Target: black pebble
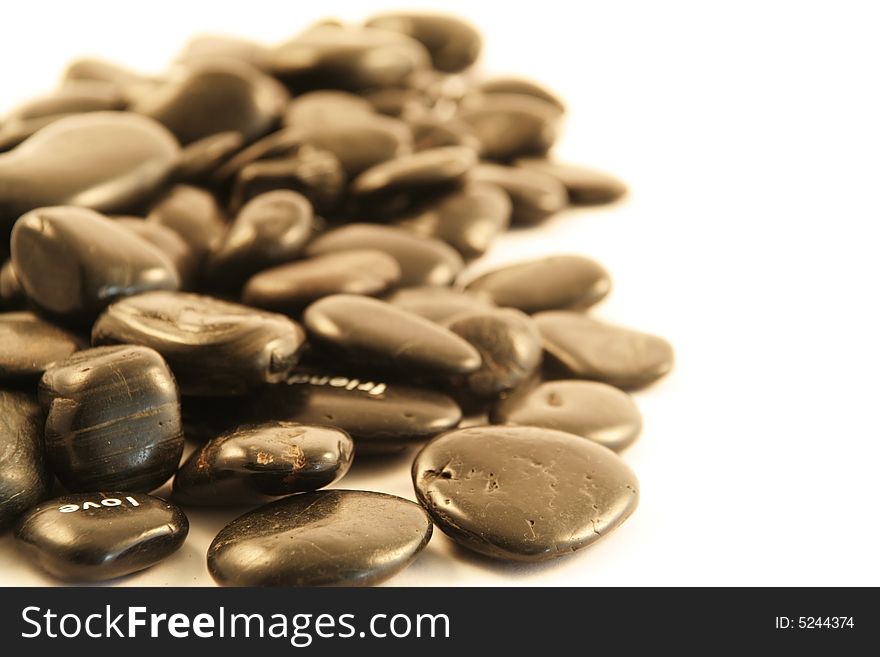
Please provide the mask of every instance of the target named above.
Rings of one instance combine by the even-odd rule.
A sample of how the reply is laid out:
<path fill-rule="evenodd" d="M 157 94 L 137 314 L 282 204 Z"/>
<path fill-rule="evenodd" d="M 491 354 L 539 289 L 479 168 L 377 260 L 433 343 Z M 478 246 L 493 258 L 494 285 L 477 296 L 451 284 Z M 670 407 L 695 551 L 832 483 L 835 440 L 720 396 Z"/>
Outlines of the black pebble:
<path fill-rule="evenodd" d="M 39 398 L 46 415 L 45 440 L 48 463 L 64 486 L 71 491 L 97 491 L 111 489 L 149 492 L 164 483 L 176 471 L 183 449 L 179 396 L 171 371 L 157 352 L 142 346 L 124 345 L 83 350 L 47 370 L 40 381 Z"/>
<path fill-rule="evenodd" d="M 20 549 L 33 563 L 57 578 L 77 582 L 108 580 L 130 574 L 152 566 L 174 553 L 184 542 L 189 530 L 188 520 L 180 509 L 162 499 L 141 493 L 121 492 L 95 492 L 69 495 L 50 500 L 34 508 L 22 517 L 16 527 L 15 534 Z"/>
<path fill-rule="evenodd" d="M 166 359 L 175 375 L 183 394 L 217 396 L 241 394 L 258 385 L 284 380 L 295 365 L 305 337 L 299 325 L 283 315 L 259 311 L 252 308 L 210 297 L 185 293 L 148 293 L 114 304 L 95 322 L 92 332 L 92 344 L 138 344 L 153 348 Z"/>
<path fill-rule="evenodd" d="M 35 380 L 51 365 L 66 358 L 76 351 L 86 346 L 86 342 L 78 336 L 48 322 L 29 312 L 0 313 L 0 380 Z"/>
<path fill-rule="evenodd" d="M 528 313 L 559 309 L 584 309 L 597 303 L 607 295 L 611 288 L 611 280 L 607 271 L 596 261 L 581 256 L 567 255 L 556 255 L 512 264 L 487 272 L 467 284 L 467 290 L 487 294 L 497 305 L 517 308 Z"/>
<path fill-rule="evenodd" d="M 209 572 L 219 584 L 235 586 L 341 586 L 372 585 L 387 579 L 409 565 L 426 545 L 432 533 L 432 523 L 422 508 L 410 501 L 381 493 L 365 491 L 331 490 L 294 495 L 259 508 L 238 518 L 221 530 L 208 549 L 207 560 Z"/>
<path fill-rule="evenodd" d="M 614 452 L 579 436 L 536 427 L 488 426 L 461 429 L 444 434 L 427 444 L 415 459 L 412 472 L 416 493 L 438 527 L 462 546 L 495 558 L 520 561 L 541 561 L 565 555 L 591 545 L 621 524 L 635 509 L 638 502 L 638 483 L 633 473 Z"/>
<path fill-rule="evenodd" d="M 453 333 L 426 319 L 380 300 L 361 296 L 340 294 L 323 298 L 307 308 L 302 319 L 311 337 L 331 348 L 333 352 L 351 361 L 430 376 L 465 374 L 478 370 L 481 363 L 479 353 L 467 342 Z"/>
<path fill-rule="evenodd" d="M 174 479 L 174 497 L 183 503 L 207 505 L 263 503 L 276 497 L 318 489 L 331 484 L 347 472 L 353 456 L 353 441 L 344 431 L 328 427 L 286 422 L 273 422 L 264 424 L 239 427 L 214 438 L 194 452 L 181 467 Z"/>
<path fill-rule="evenodd" d="M 50 490 L 52 478 L 45 462 L 43 439 L 43 416 L 36 399 L 33 395 L 22 392 L 0 390 L 0 531 L 6 528 L 21 514 L 45 498 Z"/>
<path fill-rule="evenodd" d="M 22 286 L 29 300 L 52 316 L 73 324 L 90 324 L 104 308 L 117 299 L 151 290 L 175 290 L 179 288 L 180 279 L 175 266 L 160 250 L 128 229 L 90 209 L 68 206 L 40 208 L 27 213 L 16 222 L 12 235 L 12 261 Z"/>
<path fill-rule="evenodd" d="M 309 244 L 306 251 L 309 256 L 356 249 L 375 249 L 387 253 L 397 260 L 401 271 L 399 286 L 446 286 L 452 283 L 464 266 L 461 256 L 450 246 L 439 240 L 420 237 L 403 228 L 363 223 L 353 223 L 330 231 L 318 237 Z"/>
<path fill-rule="evenodd" d="M 639 389 L 656 381 L 670 372 L 674 362 L 674 352 L 670 343 L 660 337 L 603 322 L 578 313 L 561 311 L 548 311 L 536 315 L 535 320 L 541 332 L 548 363 L 551 367 L 561 371 L 564 376 L 602 381 L 625 390 Z"/>

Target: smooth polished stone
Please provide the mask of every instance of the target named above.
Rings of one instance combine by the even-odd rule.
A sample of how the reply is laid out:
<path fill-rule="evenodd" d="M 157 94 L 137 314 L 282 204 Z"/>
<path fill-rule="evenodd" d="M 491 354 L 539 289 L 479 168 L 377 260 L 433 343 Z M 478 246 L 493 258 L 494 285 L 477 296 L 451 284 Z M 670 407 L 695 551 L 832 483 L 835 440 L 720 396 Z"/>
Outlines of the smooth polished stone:
<path fill-rule="evenodd" d="M 341 294 L 323 298 L 308 307 L 303 316 L 304 325 L 312 338 L 331 347 L 333 351 L 354 361 L 430 376 L 465 374 L 476 371 L 481 363 L 478 351 L 463 339 L 429 320 L 377 299 L 355 295 Z"/>
<path fill-rule="evenodd" d="M 260 43 L 239 37 L 215 34 L 199 34 L 189 39 L 175 60 L 179 63 L 190 65 L 198 63 L 207 59 L 233 59 L 243 61 L 259 69 L 263 69 L 267 67 L 271 49 Z"/>
<path fill-rule="evenodd" d="M 553 92 L 541 85 L 531 80 L 514 77 L 496 77 L 476 85 L 475 91 L 484 94 L 517 94 L 529 96 L 546 102 L 553 106 L 560 112 L 564 112 L 566 108 L 562 100 Z"/>
<path fill-rule="evenodd" d="M 26 213 L 15 223 L 11 241 L 12 262 L 29 300 L 49 314 L 75 323 L 90 322 L 108 305 L 118 299 L 150 290 L 176 290 L 181 283 L 173 263 L 157 248 L 128 229 L 90 209 L 68 206 L 42 208 Z"/>
<path fill-rule="evenodd" d="M 43 439 L 43 417 L 35 396 L 23 392 L 0 390 L 0 531 L 11 525 L 20 515 L 45 498 L 51 489 L 52 478 L 45 462 Z"/>
<path fill-rule="evenodd" d="M 403 86 L 416 71 L 427 69 L 430 65 L 430 55 L 420 43 L 404 35 L 377 29 L 351 28 L 323 25 L 309 29 L 290 41 L 276 48 L 272 55 L 270 65 L 274 74 L 295 90 L 300 91 L 319 88 L 328 88 L 356 91 L 375 88 Z"/>
<path fill-rule="evenodd" d="M 283 121 L 284 126 L 310 130 L 316 127 L 327 125 L 338 125 L 342 122 L 353 120 L 357 118 L 371 118 L 376 115 L 370 102 L 362 96 L 344 91 L 328 89 L 323 89 L 296 95 L 288 104 Z"/>
<path fill-rule="evenodd" d="M 480 354 L 482 362 L 480 369 L 458 378 L 470 394 L 483 399 L 494 399 L 518 387 L 535 374 L 542 361 L 542 345 L 541 336 L 534 322 L 529 316 L 514 309 L 490 309 L 454 316 L 444 324 L 448 329 L 474 346 Z"/>
<path fill-rule="evenodd" d="M 307 255 L 313 256 L 356 249 L 373 249 L 385 252 L 397 260 L 401 271 L 399 286 L 446 286 L 452 283 L 464 266 L 462 258 L 453 248 L 441 241 L 417 236 L 407 230 L 398 227 L 361 223 L 353 223 L 327 232 L 314 239 L 306 249 Z"/>
<path fill-rule="evenodd" d="M 230 59 L 207 59 L 209 60 L 177 69 L 166 82 L 134 104 L 132 110 L 157 120 L 168 128 L 184 146 L 219 132 L 238 131 L 249 142 L 266 134 L 279 122 L 288 101 L 287 91 L 278 82 L 247 63 Z"/>
<path fill-rule="evenodd" d="M 13 108 L 5 117 L 6 121 L 24 120 L 76 113 L 83 113 L 95 111 L 110 111 L 123 109 L 125 101 L 114 85 L 106 82 L 78 80 L 79 81 L 69 81 L 51 92 L 32 99 Z"/>
<path fill-rule="evenodd" d="M 410 564 L 429 541 L 432 531 L 431 520 L 419 505 L 401 498 L 381 493 L 365 491 L 331 490 L 294 495 L 259 508 L 238 518 L 221 530 L 209 547 L 207 556 L 208 570 L 219 584 L 230 586 L 350 586 L 375 584 L 389 578 Z"/>
<path fill-rule="evenodd" d="M 508 194 L 512 204 L 511 222 L 522 225 L 536 225 L 568 206 L 568 197 L 565 187 L 555 178 L 542 172 L 488 163 L 484 163 L 474 167 L 469 176 L 470 180 L 500 187 Z"/>
<path fill-rule="evenodd" d="M 499 306 L 516 308 L 530 314 L 546 310 L 571 309 L 584 309 L 602 300 L 611 290 L 611 280 L 607 271 L 598 262 L 585 257 L 573 255 L 556 255 L 511 264 L 485 273 L 468 283 L 466 289 L 487 294 Z"/>
<path fill-rule="evenodd" d="M 293 260 L 299 256 L 312 235 L 314 220 L 311 204 L 303 195 L 290 190 L 274 190 L 254 197 L 240 210 L 218 247 L 209 254 L 206 264 L 206 277 L 212 285 L 222 285 L 228 287 L 240 286 L 249 276 L 258 271 Z"/>
<path fill-rule="evenodd" d="M 39 377 L 49 367 L 55 363 L 63 360 L 87 345 L 79 337 L 42 319 L 30 312 L 9 312 L 0 314 L 0 380 L 34 379 Z"/>
<path fill-rule="evenodd" d="M 128 229 L 160 250 L 174 265 L 180 278 L 182 290 L 191 288 L 197 280 L 199 268 L 199 262 L 193 249 L 183 238 L 179 233 L 167 226 L 154 221 L 146 221 L 141 217 L 114 217 L 115 223 Z"/>
<path fill-rule="evenodd" d="M 341 478 L 349 469 L 353 454 L 353 441 L 344 431 L 324 426 L 317 426 L 288 422 L 272 422 L 264 424 L 240 427 L 216 437 L 195 451 L 181 467 L 174 479 L 174 498 L 185 504 L 208 505 L 261 504 L 283 495 L 318 490 Z"/>
<path fill-rule="evenodd" d="M 605 382 L 625 390 L 642 388 L 663 377 L 671 371 L 674 361 L 673 347 L 663 338 L 599 321 L 579 313 L 562 311 L 549 311 L 537 314 L 534 318 L 542 334 L 549 364 L 558 368 L 568 376 Z"/>
<path fill-rule="evenodd" d="M 92 112 L 60 119 L 43 128 L 11 151 L 0 155 L 0 227 L 8 231 L 19 216 L 34 208 L 58 205 L 74 205 L 87 207 L 104 212 L 117 212 L 144 200 L 153 194 L 169 173 L 179 156 L 179 147 L 171 134 L 162 126 L 150 118 L 127 112 Z"/>
<path fill-rule="evenodd" d="M 323 297 L 342 293 L 375 296 L 381 295 L 400 279 L 400 267 L 393 257 L 381 251 L 364 249 L 334 252 L 264 270 L 252 277 L 245 286 L 242 293 L 243 304 L 289 314 L 298 314 L 311 303 Z"/>
<path fill-rule="evenodd" d="M 26 301 L 25 295 L 17 274 L 11 260 L 7 260 L 0 268 L 0 306 L 5 309 L 9 310 L 21 308 L 25 305 Z"/>
<path fill-rule="evenodd" d="M 403 288 L 395 291 L 384 299 L 389 303 L 436 322 L 442 322 L 456 315 L 469 313 L 475 311 L 486 311 L 496 307 L 494 302 L 485 294 L 452 288 L 429 286 Z"/>
<path fill-rule="evenodd" d="M 362 200 L 396 209 L 410 205 L 413 196 L 433 191 L 441 191 L 461 183 L 465 175 L 477 164 L 477 154 L 467 147 L 444 147 L 417 152 L 399 157 L 376 165 L 365 171 L 351 182 L 351 192 Z"/>
<path fill-rule="evenodd" d="M 156 351 L 142 346 L 123 345 L 82 350 L 48 369 L 40 380 L 39 399 L 46 414 L 45 437 L 47 460 L 61 483 L 69 490 L 78 492 L 108 490 L 150 491 L 164 483 L 176 470 L 183 450 L 183 440 L 178 389 L 168 366 Z"/>
<path fill-rule="evenodd" d="M 91 58 L 80 58 L 69 64 L 63 75 L 63 83 L 86 81 L 94 81 L 112 84 L 117 88 L 129 104 L 135 101 L 145 94 L 150 93 L 163 82 L 161 78 L 146 75 L 123 67 L 117 64 L 103 60 Z"/>
<path fill-rule="evenodd" d="M 568 193 L 570 203 L 577 205 L 597 205 L 611 203 L 626 195 L 627 191 L 626 185 L 618 179 L 604 172 L 594 169 L 575 165 L 559 163 L 549 160 L 534 158 L 524 158 L 514 162 L 517 167 L 545 173 L 557 179 L 565 186 Z"/>
<path fill-rule="evenodd" d="M 282 189 L 292 190 L 303 194 L 318 213 L 332 212 L 337 206 L 345 190 L 346 178 L 345 172 L 338 158 L 328 151 L 305 145 L 294 154 L 278 159 L 256 161 L 243 167 L 237 174 L 230 201 L 230 208 L 237 209 L 252 198 L 270 191 Z"/>
<path fill-rule="evenodd" d="M 327 371 L 297 371 L 285 383 L 268 386 L 241 400 L 241 409 L 234 409 L 233 418 L 248 422 L 264 422 L 270 420 L 282 420 L 336 427 L 345 431 L 353 438 L 358 454 L 380 454 L 398 451 L 408 446 L 420 443 L 444 431 L 456 427 L 462 418 L 462 411 L 453 399 L 442 393 L 395 382 L 349 375 L 333 370 L 329 363 Z M 200 414 L 216 422 L 216 412 L 209 407 Z"/>
<path fill-rule="evenodd" d="M 408 121 L 412 134 L 414 146 L 414 150 L 418 151 L 451 146 L 461 146 L 470 148 L 476 152 L 480 151 L 481 145 L 468 125 L 457 119 L 444 120 L 430 115 L 421 117 Z"/>
<path fill-rule="evenodd" d="M 299 150 L 303 145 L 304 133 L 302 129 L 287 127 L 276 131 L 252 143 L 224 162 L 214 173 L 212 177 L 213 182 L 218 185 L 230 183 L 248 165 L 261 160 L 278 159 L 296 155 Z"/>
<path fill-rule="evenodd" d="M 216 248 L 228 228 L 214 195 L 206 190 L 188 185 L 179 184 L 172 187 L 151 209 L 147 217 L 147 221 L 154 222 L 171 229 L 183 238 L 192 250 L 193 256 L 200 267 L 208 252 Z"/>
<path fill-rule="evenodd" d="M 479 103 L 461 108 L 458 118 L 470 126 L 481 145 L 481 155 L 487 159 L 504 160 L 531 155 L 544 155 L 556 140 L 560 113 L 554 105 L 539 99 L 519 94 L 486 94 Z"/>
<path fill-rule="evenodd" d="M 464 187 L 441 198 L 421 211 L 397 221 L 399 225 L 420 235 L 439 239 L 451 245 L 465 258 L 470 259 L 480 256 L 487 251 L 495 237 L 506 230 L 510 222 L 512 206 L 509 196 L 500 188 L 494 185 L 482 183 L 470 183 Z"/>
<path fill-rule="evenodd" d="M 480 34 L 472 25 L 454 16 L 434 13 L 394 12 L 380 15 L 372 18 L 366 22 L 367 27 L 389 30 L 402 33 L 415 39 L 424 45 L 430 53 L 433 67 L 440 71 L 452 73 L 460 72 L 472 66 L 478 58 L 482 47 L 482 40 Z"/>
<path fill-rule="evenodd" d="M 519 561 L 541 561 L 568 554 L 589 546 L 615 529 L 632 514 L 638 504 L 638 483 L 634 474 L 614 452 L 579 436 L 537 427 L 483 426 L 448 432 L 427 444 L 415 459 L 412 472 L 416 495 L 439 528 L 462 546 L 494 558 Z"/>
<path fill-rule="evenodd" d="M 374 114 L 364 116 L 356 115 L 335 123 L 327 122 L 304 129 L 303 142 L 315 148 L 327 151 L 336 156 L 344 169 L 349 179 L 353 179 L 366 170 L 385 162 L 410 154 L 412 150 L 412 133 L 406 124 L 394 118 Z"/>
<path fill-rule="evenodd" d="M 295 364 L 304 341 L 304 334 L 300 326 L 286 317 L 209 297 L 186 293 L 147 293 L 111 305 L 97 320 L 92 331 L 92 344 L 139 344 L 153 348 L 163 356 L 172 369 L 183 394 L 217 396 L 241 394 L 258 385 L 285 380 Z"/>
<path fill-rule="evenodd" d="M 62 496 L 42 503 L 22 517 L 15 530 L 19 548 L 27 559 L 55 577 L 75 582 L 108 580 L 130 574 L 157 564 L 178 550 L 184 542 L 189 530 L 188 520 L 180 509 L 160 498 L 144 494 L 125 492 L 95 492 Z"/>
<path fill-rule="evenodd" d="M 429 112 L 432 99 L 420 89 L 407 87 L 408 88 L 390 88 L 378 89 L 365 93 L 364 97 L 371 105 L 374 111 L 389 117 L 400 118 L 407 118 L 411 116 L 422 116 Z"/>
<path fill-rule="evenodd" d="M 69 81 L 51 93 L 30 100 L 14 108 L 7 114 L 0 130 L 0 150 L 7 150 L 14 147 L 43 127 L 63 117 L 89 112 L 121 110 L 125 108 L 126 101 L 115 85 L 104 82 L 92 81 Z"/>
<path fill-rule="evenodd" d="M 191 143 L 182 149 L 179 159 L 170 175 L 170 179 L 176 182 L 190 183 L 207 181 L 220 165 L 242 148 L 245 143 L 244 138 L 241 133 L 234 131 L 227 131 L 213 134 Z"/>
<path fill-rule="evenodd" d="M 619 451 L 627 447 L 637 439 L 642 429 L 642 418 L 638 408 L 630 395 L 612 386 L 599 382 L 575 380 L 560 380 L 545 382 L 523 394 L 516 394 L 499 402 L 491 411 L 490 419 L 493 424 L 511 424 L 541 427 L 563 431 L 584 437 L 615 451 Z"/>

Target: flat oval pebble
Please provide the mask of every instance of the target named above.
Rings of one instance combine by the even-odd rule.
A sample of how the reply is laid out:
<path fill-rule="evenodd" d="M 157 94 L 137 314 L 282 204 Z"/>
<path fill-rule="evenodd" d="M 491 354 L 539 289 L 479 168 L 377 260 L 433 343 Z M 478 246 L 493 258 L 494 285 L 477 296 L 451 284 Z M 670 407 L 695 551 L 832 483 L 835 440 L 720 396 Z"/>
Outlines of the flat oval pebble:
<path fill-rule="evenodd" d="M 84 206 L 104 212 L 122 211 L 154 193 L 175 164 L 179 155 L 179 147 L 175 139 L 163 126 L 149 118 L 126 112 L 92 112 L 61 119 L 42 129 L 11 151 L 0 155 L 0 228 L 8 231 L 19 216 L 34 208 L 58 205 Z"/>
<path fill-rule="evenodd" d="M 404 371 L 420 372 L 428 376 L 464 374 L 477 370 L 481 363 L 479 352 L 466 341 L 431 321 L 380 300 L 356 295 L 340 294 L 323 298 L 308 307 L 302 318 L 310 336 L 336 353 L 357 362 L 395 368 Z"/>
<path fill-rule="evenodd" d="M 411 195 L 446 188 L 460 182 L 477 161 L 477 155 L 472 149 L 458 146 L 431 149 L 401 156 L 370 168 L 358 176 L 351 184 L 352 193 L 371 202 L 380 202 L 394 208 L 411 202 Z"/>
<path fill-rule="evenodd" d="M 248 281 L 242 292 L 242 303 L 266 309 L 289 314 L 298 314 L 311 303 L 323 297 L 341 293 L 378 296 L 394 285 L 400 279 L 400 267 L 395 259 L 382 251 L 363 249 L 336 252 L 290 263 L 259 272 Z"/>
<path fill-rule="evenodd" d="M 139 344 L 153 348 L 163 356 L 172 369 L 183 394 L 217 396 L 241 394 L 258 385 L 285 380 L 295 364 L 304 341 L 304 333 L 298 324 L 281 315 L 258 311 L 249 307 L 205 296 L 186 293 L 148 293 L 114 304 L 95 322 L 92 332 L 92 344 Z"/>
<path fill-rule="evenodd" d="M 545 173 L 559 180 L 566 188 L 570 203 L 577 205 L 594 205 L 612 203 L 627 194 L 627 186 L 618 179 L 611 175 L 596 169 L 575 165 L 559 163 L 549 160 L 533 158 L 526 158 L 515 161 L 517 167 Z"/>
<path fill-rule="evenodd" d="M 451 431 L 429 442 L 416 457 L 412 471 L 416 495 L 440 529 L 462 546 L 494 558 L 518 561 L 541 561 L 572 553 L 594 543 L 617 527 L 632 514 L 638 504 L 638 483 L 634 474 L 614 452 L 579 436 L 538 427 L 484 426 Z"/>
<path fill-rule="evenodd" d="M 429 112 L 432 99 L 419 88 L 391 88 L 375 89 L 364 94 L 364 98 L 370 103 L 375 112 L 392 118 L 403 119 L 412 116 L 421 116 Z"/>
<path fill-rule="evenodd" d="M 154 221 L 148 221 L 138 217 L 123 217 L 114 217 L 115 223 L 128 229 L 160 250 L 173 264 L 179 276 L 181 283 L 181 288 L 186 289 L 194 285 L 199 275 L 199 260 L 193 248 L 183 238 L 179 233 L 165 225 Z"/>
<path fill-rule="evenodd" d="M 607 296 L 611 288 L 611 281 L 608 272 L 598 263 L 588 258 L 572 255 L 557 255 L 513 264 L 485 273 L 467 284 L 466 289 L 486 294 L 499 306 L 516 308 L 528 313 L 568 308 L 583 309 L 593 305 Z"/>
<path fill-rule="evenodd" d="M 240 427 L 216 437 L 195 451 L 181 467 L 174 479 L 174 498 L 186 504 L 218 505 L 259 504 L 284 495 L 316 490 L 332 483 L 342 477 L 349 469 L 353 454 L 352 440 L 344 431 L 328 427 L 285 422 L 274 422 L 265 424 Z"/>
<path fill-rule="evenodd" d="M 282 420 L 331 426 L 344 430 L 353 438 L 358 455 L 394 452 L 418 443 L 457 426 L 462 418 L 462 411 L 453 399 L 442 393 L 395 382 L 355 376 L 330 370 L 297 371 L 285 383 L 268 386 L 241 400 L 241 408 L 232 410 L 233 421 L 258 422 Z M 209 423 L 226 420 L 217 416 L 216 409 L 206 407 L 195 412 Z"/>
<path fill-rule="evenodd" d="M 419 505 L 398 497 L 370 491 L 331 490 L 294 495 L 259 508 L 234 520 L 217 535 L 208 550 L 207 559 L 209 572 L 219 584 L 237 586 L 341 586 L 372 585 L 387 579 L 409 565 L 429 541 L 432 531 L 431 520 Z"/>
<path fill-rule="evenodd" d="M 303 145 L 304 139 L 304 131 L 298 128 L 287 127 L 276 131 L 248 145 L 223 163 L 214 173 L 212 177 L 213 182 L 217 184 L 225 184 L 232 180 L 248 165 L 265 159 L 279 159 L 295 155 Z"/>
<path fill-rule="evenodd" d="M 70 491 L 94 491 L 118 489 L 149 492 L 163 483 L 176 471 L 183 449 L 183 440 L 178 389 L 167 365 L 156 351 L 140 346 L 124 345 L 82 350 L 47 370 L 40 381 L 39 400 L 46 414 L 45 441 L 48 462 L 63 485 Z"/>
<path fill-rule="evenodd" d="M 95 81 L 69 81 L 52 93 L 33 99 L 14 108 L 6 117 L 0 128 L 0 150 L 7 150 L 14 147 L 47 125 L 67 116 L 88 112 L 121 110 L 125 108 L 125 100 L 113 84 Z"/>
<path fill-rule="evenodd" d="M 551 364 L 559 369 L 567 376 L 601 381 L 625 390 L 639 389 L 653 383 L 670 372 L 674 362 L 674 353 L 670 344 L 663 338 L 602 322 L 578 313 L 561 311 L 551 311 L 537 314 L 534 318 L 542 334 L 545 351 Z"/>
<path fill-rule="evenodd" d="M 536 82 L 528 79 L 515 77 L 496 77 L 477 84 L 474 91 L 484 94 L 517 94 L 529 96 L 546 102 L 553 106 L 560 112 L 565 112 L 565 106 L 562 100 L 553 92 Z"/>
<path fill-rule="evenodd" d="M 118 299 L 150 290 L 176 290 L 180 285 L 180 278 L 174 265 L 158 248 L 127 229 L 93 210 L 71 206 L 44 207 L 27 213 L 16 222 L 12 233 L 11 248 L 12 261 L 21 284 L 29 300 L 50 315 L 75 323 L 90 322 L 108 305 Z"/>
<path fill-rule="evenodd" d="M 483 311 L 493 309 L 495 305 L 488 295 L 471 291 L 458 289 L 432 286 L 400 288 L 384 299 L 390 303 L 411 312 L 436 322 L 442 322 L 456 315 L 469 313 L 475 311 Z"/>
<path fill-rule="evenodd" d="M 474 64 L 479 56 L 482 45 L 482 40 L 478 31 L 468 23 L 454 16 L 432 13 L 402 12 L 381 14 L 365 22 L 368 27 L 390 30 L 408 35 L 423 44 L 430 53 L 433 67 L 438 70 L 451 73 L 460 72 Z"/>
<path fill-rule="evenodd" d="M 198 63 L 204 60 L 211 60 L 219 58 L 241 60 L 261 70 L 267 66 L 270 48 L 258 42 L 235 36 L 215 34 L 201 34 L 190 38 L 176 59 L 177 62 L 187 64 Z"/>
<path fill-rule="evenodd" d="M 276 48 L 270 57 L 270 67 L 273 73 L 293 89 L 300 91 L 318 88 L 327 88 L 357 91 L 379 87 L 395 87 L 404 85 L 413 74 L 430 66 L 430 56 L 420 43 L 404 35 L 377 29 L 340 27 L 332 25 L 320 25 L 307 30 L 292 40 Z"/>
<path fill-rule="evenodd" d="M 159 498 L 141 493 L 121 492 L 96 492 L 67 495 L 44 502 L 23 516 L 16 527 L 15 534 L 20 552 L 37 566 L 55 577 L 74 582 L 102 581 L 124 576 L 152 566 L 170 556 L 183 545 L 189 530 L 188 520 L 179 508 Z"/>
<path fill-rule="evenodd" d="M 419 151 L 448 146 L 464 146 L 478 152 L 481 146 L 468 125 L 457 119 L 444 120 L 428 114 L 408 121 L 412 133 L 413 145 L 414 150 Z"/>
<path fill-rule="evenodd" d="M 323 89 L 296 95 L 288 104 L 283 121 L 283 126 L 312 129 L 323 125 L 332 126 L 357 117 L 372 118 L 375 114 L 369 101 L 359 95 L 339 90 Z"/>
<path fill-rule="evenodd" d="M 0 531 L 11 525 L 21 514 L 45 498 L 49 493 L 53 479 L 45 461 L 43 441 L 43 416 L 35 396 L 24 392 L 0 390 Z"/>
<path fill-rule="evenodd" d="M 179 69 L 163 84 L 134 104 L 133 110 L 157 120 L 163 124 L 185 145 L 192 143 L 216 133 L 234 131 L 240 133 L 247 143 L 267 133 L 280 120 L 289 97 L 281 84 L 245 62 L 227 58 L 219 59 L 212 58 Z"/>
<path fill-rule="evenodd" d="M 250 275 L 260 270 L 293 260 L 299 256 L 312 235 L 314 219 L 311 205 L 305 197 L 291 190 L 275 190 L 254 197 L 241 209 L 217 248 L 209 255 L 206 264 L 206 278 L 212 285 L 223 284 L 230 286 L 240 285 Z"/>
<path fill-rule="evenodd" d="M 540 99 L 520 94 L 488 94 L 476 105 L 463 108 L 457 117 L 470 126 L 481 145 L 481 155 L 487 159 L 506 160 L 531 155 L 543 155 L 553 144 L 557 137 L 560 112 L 554 105 Z"/>
<path fill-rule="evenodd" d="M 41 376 L 44 371 L 53 364 L 66 358 L 76 351 L 86 346 L 86 342 L 74 334 L 50 323 L 30 312 L 16 312 L 0 313 L 0 380 L 32 379 Z"/>
<path fill-rule="evenodd" d="M 412 134 L 407 125 L 399 120 L 375 114 L 367 115 L 357 114 L 337 123 L 323 123 L 310 127 L 303 132 L 303 143 L 329 152 L 336 156 L 349 178 L 353 179 L 366 170 L 379 164 L 412 153 Z"/>
<path fill-rule="evenodd" d="M 418 234 L 443 240 L 454 248 L 466 258 L 475 258 L 486 252 L 494 239 L 509 226 L 511 214 L 511 202 L 507 194 L 497 186 L 479 183 L 472 183 L 459 190 L 451 193 L 416 214 L 399 220 L 398 224 Z"/>
<path fill-rule="evenodd" d="M 542 361 L 542 347 L 541 336 L 531 317 L 513 309 L 488 309 L 454 316 L 444 324 L 449 330 L 466 340 L 479 351 L 482 361 L 479 369 L 462 377 L 460 383 L 470 394 L 482 399 L 496 398 L 514 389 L 534 375 Z"/>
<path fill-rule="evenodd" d="M 189 245 L 199 266 L 208 253 L 219 243 L 226 231 L 226 224 L 218 204 L 213 195 L 206 190 L 190 185 L 178 184 L 169 189 L 151 209 L 147 217 L 147 221 L 157 223 L 174 231 Z"/>
<path fill-rule="evenodd" d="M 619 451 L 627 447 L 637 439 L 642 429 L 642 419 L 638 408 L 630 395 L 612 386 L 599 382 L 575 380 L 560 380 L 545 382 L 523 394 L 516 394 L 499 402 L 491 411 L 490 417 L 492 424 L 512 424 L 543 427 L 563 431 L 584 437 L 615 451 Z"/>
<path fill-rule="evenodd" d="M 564 209 L 569 204 L 566 190 L 562 183 L 554 177 L 543 172 L 488 163 L 483 163 L 473 168 L 469 175 L 470 180 L 481 183 L 494 185 L 504 190 L 508 195 L 512 204 L 511 219 L 513 223 L 524 225 L 535 225 Z"/>
<path fill-rule="evenodd" d="M 169 177 L 176 182 L 200 182 L 208 179 L 221 164 L 244 146 L 245 142 L 242 134 L 236 131 L 226 131 L 212 134 L 191 143 L 182 149 L 180 156 Z"/>
<path fill-rule="evenodd" d="M 401 271 L 399 286 L 446 286 L 452 283 L 464 266 L 461 256 L 450 246 L 439 240 L 420 237 L 403 228 L 363 223 L 352 223 L 320 235 L 307 246 L 306 253 L 311 256 L 356 249 L 375 249 L 389 254 L 397 261 Z"/>
<path fill-rule="evenodd" d="M 163 80 L 158 77 L 146 75 L 141 73 L 104 60 L 91 58 L 80 58 L 70 63 L 63 75 L 63 82 L 96 81 L 111 84 L 122 94 L 128 104 L 134 102 L 144 95 L 152 92 Z"/>
<path fill-rule="evenodd" d="M 238 172 L 231 196 L 230 205 L 231 209 L 238 209 L 245 203 L 256 196 L 273 190 L 286 189 L 296 191 L 304 195 L 319 214 L 335 211 L 345 189 L 346 179 L 345 172 L 338 158 L 328 151 L 305 145 L 294 153 L 281 158 L 268 160 L 259 160 L 246 165 Z"/>

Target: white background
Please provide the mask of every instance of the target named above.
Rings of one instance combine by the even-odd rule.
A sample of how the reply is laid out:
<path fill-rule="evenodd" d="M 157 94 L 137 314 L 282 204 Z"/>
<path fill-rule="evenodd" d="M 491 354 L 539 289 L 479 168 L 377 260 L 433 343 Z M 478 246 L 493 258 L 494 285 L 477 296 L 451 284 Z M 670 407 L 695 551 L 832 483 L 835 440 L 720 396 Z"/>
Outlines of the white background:
<path fill-rule="evenodd" d="M 624 526 L 589 550 L 549 564 L 523 567 L 492 563 L 459 551 L 438 531 L 419 560 L 390 585 L 878 585 L 879 360 L 877 226 L 880 221 L 880 123 L 878 23 L 870 2 L 487 2 L 446 0 L 444 8 L 470 18 L 486 35 L 484 70 L 533 76 L 560 92 L 570 106 L 567 128 L 556 150 L 560 158 L 609 169 L 632 185 L 629 201 L 613 208 L 565 213 L 540 230 L 508 235 L 478 266 L 561 251 L 583 252 L 603 262 L 615 277 L 615 290 L 596 315 L 665 335 L 677 348 L 678 366 L 669 378 L 637 397 L 647 424 L 643 436 L 624 456 L 641 479 L 641 506 Z M 83 53 L 104 56 L 148 71 L 161 69 L 193 31 L 221 31 L 280 42 L 314 19 L 334 15 L 355 20 L 388 6 L 373 2 L 85 2 L 22 2 L 6 8 L 0 50 L 3 72 L 0 109 L 51 87 L 68 59 Z M 191 512 L 192 531 L 185 548 L 160 566 L 123 581 L 128 584 L 209 584 L 203 556 L 212 535 L 237 512 Z M 356 466 L 341 483 L 413 497 L 405 457 L 382 466 Z M 49 581 L 16 558 L 8 535 L 0 539 L 0 584 L 35 584 Z"/>

